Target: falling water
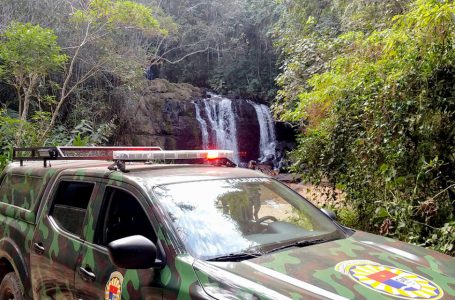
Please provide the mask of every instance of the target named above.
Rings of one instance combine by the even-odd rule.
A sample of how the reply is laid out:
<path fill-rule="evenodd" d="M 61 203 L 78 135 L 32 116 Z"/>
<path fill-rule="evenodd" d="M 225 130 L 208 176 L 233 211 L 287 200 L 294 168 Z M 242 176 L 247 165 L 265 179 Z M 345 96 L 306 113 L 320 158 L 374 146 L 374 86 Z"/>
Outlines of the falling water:
<path fill-rule="evenodd" d="M 209 147 L 209 135 L 207 126 L 207 122 L 202 118 L 201 114 L 201 110 L 198 103 L 193 102 L 195 106 L 196 116 L 196 118 L 200 126 L 201 131 L 202 135 L 202 148 L 204 149 L 208 149 Z"/>
<path fill-rule="evenodd" d="M 231 100 L 215 94 L 209 94 L 210 98 L 194 102 L 196 114 L 196 118 L 199 124 L 202 136 L 202 145 L 203 149 L 207 149 L 211 148 L 233 150 L 234 152 L 234 159 L 237 164 L 240 162 L 239 155 L 238 139 L 236 121 L 233 108 L 233 104 Z M 271 158 L 276 164 L 276 144 L 275 123 L 269 108 L 265 105 L 248 101 L 248 103 L 254 107 L 256 113 L 260 131 L 259 149 L 260 155 L 259 161 L 263 162 Z"/>
<path fill-rule="evenodd" d="M 256 111 L 258 121 L 260 130 L 260 143 L 259 147 L 260 151 L 260 160 L 265 161 L 268 157 L 272 156 L 272 160 L 276 158 L 276 140 L 275 127 L 274 120 L 269 109 L 266 105 L 256 103 L 249 101 Z"/>
<path fill-rule="evenodd" d="M 237 130 L 236 125 L 232 102 L 231 100 L 214 94 L 210 94 L 211 98 L 195 103 L 196 107 L 196 116 L 202 132 L 203 144 L 204 149 L 210 148 L 210 137 L 214 137 L 212 143 L 213 146 L 218 149 L 234 150 L 234 160 L 237 164 L 240 162 L 238 150 Z M 202 118 L 201 109 L 204 109 L 207 117 L 208 123 Z"/>

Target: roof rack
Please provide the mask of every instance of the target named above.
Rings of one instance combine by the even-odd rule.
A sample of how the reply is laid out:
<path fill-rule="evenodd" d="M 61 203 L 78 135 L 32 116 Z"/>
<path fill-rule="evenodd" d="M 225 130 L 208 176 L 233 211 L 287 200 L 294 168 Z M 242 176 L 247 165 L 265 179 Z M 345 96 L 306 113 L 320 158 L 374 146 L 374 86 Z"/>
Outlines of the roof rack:
<path fill-rule="evenodd" d="M 13 161 L 19 161 L 22 167 L 24 161 L 43 161 L 44 168 L 48 166 L 47 162 L 54 160 L 99 160 L 114 161 L 114 163 L 108 167 L 111 170 L 119 170 L 126 173 L 126 162 L 173 162 L 193 164 L 195 163 L 202 164 L 208 163 L 212 165 L 232 167 L 238 166 L 233 161 L 233 151 L 227 150 L 187 150 L 165 151 L 158 147 L 129 147 L 125 146 L 117 147 L 104 146 L 98 147 L 55 146 L 53 147 L 13 148 Z"/>
<path fill-rule="evenodd" d="M 123 146 L 117 147 L 107 146 L 95 147 L 97 146 L 90 147 L 68 146 L 54 146 L 50 147 L 40 147 L 18 148 L 13 148 L 13 161 L 19 161 L 22 167 L 24 161 L 43 161 L 45 167 L 47 167 L 47 162 L 53 160 L 113 160 L 113 151 L 120 151 L 162 151 L 161 147 L 143 147 Z"/>

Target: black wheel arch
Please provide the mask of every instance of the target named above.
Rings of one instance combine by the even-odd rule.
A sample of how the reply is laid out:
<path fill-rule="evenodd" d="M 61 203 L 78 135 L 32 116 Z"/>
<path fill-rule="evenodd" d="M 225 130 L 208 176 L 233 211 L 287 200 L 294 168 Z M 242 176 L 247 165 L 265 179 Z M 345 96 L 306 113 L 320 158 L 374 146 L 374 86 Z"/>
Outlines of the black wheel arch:
<path fill-rule="evenodd" d="M 0 282 L 2 281 L 5 275 L 11 272 L 15 272 L 16 275 L 20 280 L 24 289 L 24 293 L 26 294 L 25 291 L 31 290 L 31 282 L 29 278 L 29 273 L 26 262 L 23 254 L 19 250 L 19 248 L 15 245 L 14 241 L 9 238 L 4 238 L 0 240 Z M 29 295 L 24 295 L 27 297 Z"/>

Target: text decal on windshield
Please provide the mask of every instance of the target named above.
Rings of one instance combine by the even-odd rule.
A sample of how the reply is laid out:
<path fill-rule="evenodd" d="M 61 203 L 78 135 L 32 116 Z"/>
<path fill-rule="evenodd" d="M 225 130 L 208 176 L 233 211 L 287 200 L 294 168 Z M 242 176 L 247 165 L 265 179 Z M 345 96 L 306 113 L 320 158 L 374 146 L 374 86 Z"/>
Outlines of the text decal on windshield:
<path fill-rule="evenodd" d="M 271 180 L 267 178 L 237 178 L 235 179 L 228 179 L 225 181 L 231 184 L 244 183 L 271 183 Z"/>

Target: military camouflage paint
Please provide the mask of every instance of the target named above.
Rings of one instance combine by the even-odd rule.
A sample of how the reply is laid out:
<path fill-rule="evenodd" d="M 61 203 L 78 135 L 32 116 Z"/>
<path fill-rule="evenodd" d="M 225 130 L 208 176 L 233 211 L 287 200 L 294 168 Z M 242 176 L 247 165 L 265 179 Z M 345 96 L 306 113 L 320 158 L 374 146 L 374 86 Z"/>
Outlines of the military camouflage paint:
<path fill-rule="evenodd" d="M 14 168 L 10 165 L 4 171 L 1 177 L 0 200 L 0 250 L 1 256 L 7 259 L 16 271 L 24 286 L 27 296 L 32 297 L 30 279 L 30 261 L 29 254 L 37 216 L 40 204 L 40 200 L 45 189 L 56 173 L 56 170 L 40 168 L 36 169 L 19 168 Z M 24 196 L 19 199 L 15 198 L 18 194 Z M 31 187 L 27 184 L 34 181 Z"/>
<path fill-rule="evenodd" d="M 363 260 L 413 273 L 435 283 L 444 293 L 443 299 L 455 299 L 455 260 L 448 256 L 418 247 L 358 231 L 345 239 L 307 247 L 290 249 L 242 262 L 211 262 L 196 260 L 186 252 L 165 215 L 154 203 L 153 195 L 149 193 L 151 182 L 135 176 L 135 172 L 125 173 L 107 170 L 108 163 L 97 162 L 97 168 L 87 162 L 78 164 L 61 165 L 45 168 L 38 164 L 28 167 L 11 166 L 4 172 L 24 175 L 24 184 L 31 176 L 43 178 L 40 190 L 26 193 L 29 197 L 21 202 L 26 209 L 10 206 L 16 199 L 10 199 L 8 195 L 0 195 L 0 255 L 11 261 L 24 284 L 28 298 L 33 298 L 31 276 L 36 298 L 50 298 L 63 299 L 77 295 L 84 299 L 104 299 L 106 287 L 113 273 L 118 271 L 123 276 L 122 299 L 219 299 L 399 299 L 371 289 L 335 268 L 342 262 Z M 138 270 L 127 270 L 116 268 L 107 257 L 107 250 L 94 244 L 98 214 L 102 206 L 104 189 L 107 185 L 132 191 L 140 200 L 156 231 L 160 246 L 166 258 L 166 264 L 160 269 Z M 63 176 L 68 179 L 96 182 L 95 195 L 88 207 L 81 237 L 73 237 L 61 234 L 47 216 L 57 180 Z M 96 282 L 86 282 L 77 273 L 79 266 L 89 267 L 97 276 Z M 36 254 L 31 244 L 39 239 L 47 251 L 42 255 Z M 177 167 L 168 171 L 161 167 L 160 172 L 178 172 Z M 203 172 L 204 168 L 194 168 L 193 173 Z M 161 175 L 155 179 L 158 184 L 162 179 Z M 258 176 L 255 172 L 250 177 Z M 226 172 L 224 168 L 218 172 Z M 18 253 L 12 249 L 20 249 Z"/>
<path fill-rule="evenodd" d="M 361 232 L 357 232 L 352 236 L 345 239 L 303 248 L 296 248 L 279 252 L 243 262 L 221 263 L 199 262 L 195 264 L 196 271 L 203 285 L 225 285 L 230 282 L 228 275 L 232 274 L 267 288 L 291 299 L 318 299 L 322 296 L 326 299 L 338 299 L 332 295 L 338 295 L 346 299 L 400 299 L 380 293 L 355 281 L 348 276 L 339 272 L 335 268 L 338 263 L 351 260 L 368 260 L 379 264 L 402 269 L 417 274 L 438 285 L 444 292 L 444 299 L 455 299 L 455 260 L 448 256 L 408 244 Z M 240 280 L 233 279 L 231 284 L 234 291 L 240 292 L 239 289 L 247 290 L 251 286 L 243 286 Z M 262 299 L 269 299 L 269 296 L 263 296 L 263 291 L 258 290 L 250 292 Z M 316 293 L 312 287 L 321 288 L 323 292 Z M 223 276 L 216 278 L 217 269 Z"/>

